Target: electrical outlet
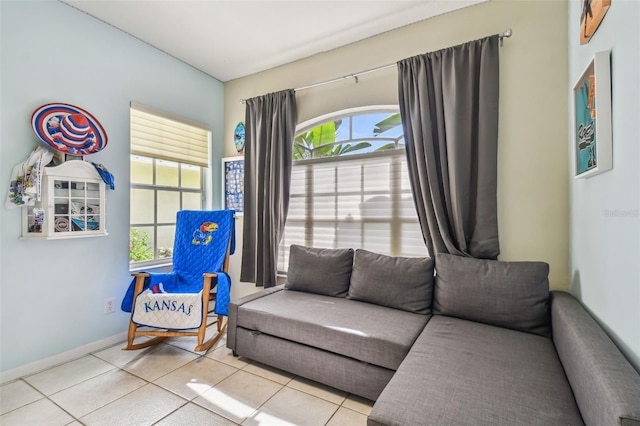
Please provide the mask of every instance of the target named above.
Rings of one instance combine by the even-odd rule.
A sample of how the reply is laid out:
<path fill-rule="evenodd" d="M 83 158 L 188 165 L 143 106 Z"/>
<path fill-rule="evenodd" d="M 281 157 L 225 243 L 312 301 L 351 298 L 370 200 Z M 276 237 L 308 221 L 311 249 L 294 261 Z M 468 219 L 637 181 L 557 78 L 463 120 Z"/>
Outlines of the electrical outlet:
<path fill-rule="evenodd" d="M 113 313 L 115 310 L 115 302 L 114 298 L 108 298 L 104 300 L 104 314 Z"/>

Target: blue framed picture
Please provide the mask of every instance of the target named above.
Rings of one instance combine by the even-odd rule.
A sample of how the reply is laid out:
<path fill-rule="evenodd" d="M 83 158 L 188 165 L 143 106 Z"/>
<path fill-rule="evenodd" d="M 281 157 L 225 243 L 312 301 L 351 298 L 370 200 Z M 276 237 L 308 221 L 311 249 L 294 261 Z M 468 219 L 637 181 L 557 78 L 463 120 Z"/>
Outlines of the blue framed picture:
<path fill-rule="evenodd" d="M 222 205 L 223 209 L 229 209 L 234 210 L 237 214 L 242 215 L 244 210 L 244 156 L 238 156 L 236 157 L 228 157 L 222 159 L 222 178 L 223 186 L 222 197 L 223 195 Z"/>
<path fill-rule="evenodd" d="M 612 169 L 611 92 L 610 51 L 597 52 L 594 57 L 578 80 L 573 89 L 574 117 L 574 142 L 575 178 L 581 178 L 590 176 Z"/>

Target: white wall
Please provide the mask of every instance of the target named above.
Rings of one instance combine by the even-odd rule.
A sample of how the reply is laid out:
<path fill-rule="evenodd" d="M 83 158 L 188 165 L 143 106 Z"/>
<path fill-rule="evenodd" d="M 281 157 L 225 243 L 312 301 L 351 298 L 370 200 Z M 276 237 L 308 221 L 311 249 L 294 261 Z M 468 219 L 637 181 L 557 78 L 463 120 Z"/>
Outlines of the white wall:
<path fill-rule="evenodd" d="M 569 11 L 569 81 L 572 88 L 596 51 L 611 50 L 613 155 L 613 170 L 585 179 L 570 179 L 571 208 L 570 256 L 571 266 L 571 292 L 579 297 L 611 335 L 639 371 L 640 368 L 640 149 L 640 10 L 640 1 L 614 1 L 600 26 L 588 45 L 579 45 L 579 23 L 582 1 L 571 0 Z M 573 132 L 569 132 L 569 153 L 573 153 Z M 569 160 L 570 173 L 574 174 L 573 163 Z M 569 123 L 573 123 L 573 116 L 569 115 Z"/>
<path fill-rule="evenodd" d="M 235 154 L 231 135 L 237 123 L 244 120 L 244 107 L 239 100 L 283 89 L 300 87 L 384 65 L 415 55 L 444 48 L 513 28 L 513 35 L 500 50 L 500 100 L 498 197 L 501 260 L 541 260 L 550 263 L 550 282 L 553 289 L 568 289 L 568 194 L 567 151 L 564 142 L 567 137 L 567 3 L 562 1 L 494 1 L 444 15 L 386 33 L 293 63 L 237 80 L 225 83 L 225 156 Z M 397 73 L 394 68 L 361 76 L 357 84 L 353 79 L 296 93 L 300 122 L 331 112 L 358 106 L 398 104 Z M 231 272 L 235 282 L 231 293 L 235 297 L 255 291 L 254 284 L 239 283 L 240 254 L 232 257 Z"/>
<path fill-rule="evenodd" d="M 1 34 L 1 77 L 0 174 L 4 188 L 8 183 L 13 165 L 23 161 L 38 141 L 30 126 L 31 113 L 40 105 L 51 102 L 65 102 L 85 108 L 98 118 L 107 131 L 109 141 L 105 150 L 86 159 L 104 164 L 116 177 L 116 190 L 107 193 L 108 237 L 53 241 L 20 241 L 21 210 L 0 208 L 1 372 L 14 369 L 126 331 L 129 316 L 120 311 L 107 315 L 103 315 L 103 300 L 114 296 L 118 305 L 130 280 L 128 270 L 129 181 L 129 101 L 135 101 L 207 124 L 213 129 L 213 169 L 214 207 L 219 207 L 222 142 L 223 87 L 222 83 L 110 26 L 57 1 L 29 2 L 0 1 Z"/>

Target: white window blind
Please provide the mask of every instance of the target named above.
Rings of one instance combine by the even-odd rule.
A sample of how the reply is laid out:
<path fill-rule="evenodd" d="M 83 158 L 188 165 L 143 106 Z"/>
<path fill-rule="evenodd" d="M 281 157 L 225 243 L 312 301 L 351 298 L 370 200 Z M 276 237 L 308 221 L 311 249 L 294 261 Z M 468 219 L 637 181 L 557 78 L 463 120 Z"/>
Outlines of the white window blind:
<path fill-rule="evenodd" d="M 130 120 L 131 154 L 205 167 L 209 166 L 209 148 L 210 130 L 200 124 L 168 115 L 157 111 L 153 111 L 141 105 L 132 103 L 131 108 Z"/>
<path fill-rule="evenodd" d="M 292 170 L 290 205 L 283 239 L 279 248 L 278 271 L 287 272 L 290 244 L 296 244 L 321 248 L 360 248 L 387 255 L 411 257 L 429 256 L 423 239 L 413 203 L 404 149 L 334 158 L 300 161 L 294 162 Z"/>

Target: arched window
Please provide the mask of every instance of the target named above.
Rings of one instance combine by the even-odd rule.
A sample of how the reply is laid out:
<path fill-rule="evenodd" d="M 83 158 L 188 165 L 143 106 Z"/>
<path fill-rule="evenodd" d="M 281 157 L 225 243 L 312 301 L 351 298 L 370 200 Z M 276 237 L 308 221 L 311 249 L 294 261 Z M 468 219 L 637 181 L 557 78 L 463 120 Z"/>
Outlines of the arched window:
<path fill-rule="evenodd" d="M 356 113 L 349 115 L 339 115 L 335 118 L 317 124 L 317 119 L 301 128 L 294 141 L 293 154 L 293 161 L 316 159 L 374 152 L 402 149 L 403 133 L 399 112 L 392 110 L 381 110 Z"/>
<path fill-rule="evenodd" d="M 428 256 L 427 250 L 422 237 L 413 202 L 407 168 L 403 133 L 398 108 L 371 108 L 343 111 L 302 124 L 294 140 L 290 203 L 284 236 L 280 246 L 278 268 L 279 272 L 286 272 L 288 267 L 289 245 L 296 244 L 322 248 L 360 248 L 379 253 L 396 256 Z"/>

